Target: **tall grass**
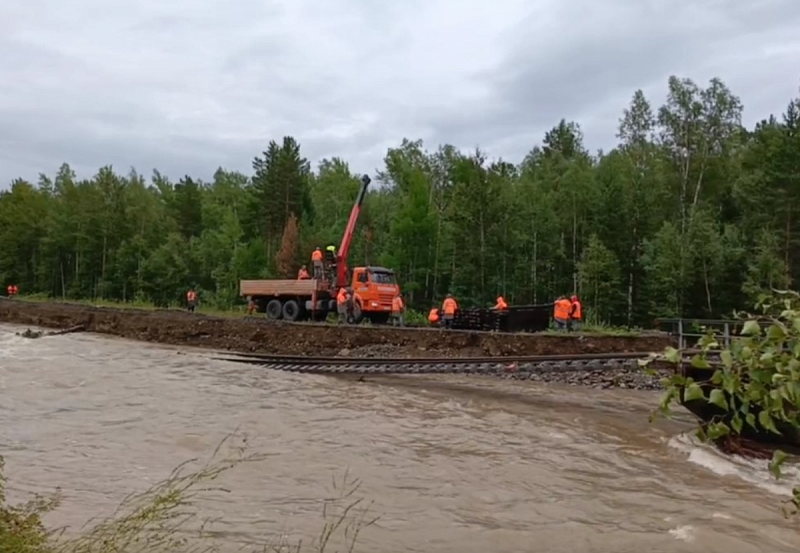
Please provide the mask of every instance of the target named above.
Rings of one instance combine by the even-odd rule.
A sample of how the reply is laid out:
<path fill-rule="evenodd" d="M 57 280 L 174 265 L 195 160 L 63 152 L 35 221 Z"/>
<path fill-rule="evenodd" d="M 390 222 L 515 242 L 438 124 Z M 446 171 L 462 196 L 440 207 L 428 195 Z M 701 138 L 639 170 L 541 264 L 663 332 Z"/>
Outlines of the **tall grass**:
<path fill-rule="evenodd" d="M 115 512 L 103 519 L 90 521 L 77 535 L 69 536 L 61 529 L 50 529 L 43 523 L 43 517 L 59 507 L 63 496 L 59 490 L 49 497 L 37 496 L 22 505 L 8 505 L 5 493 L 4 464 L 0 456 L 0 553 L 213 553 L 234 550 L 244 553 L 291 553 L 339 551 L 354 552 L 360 532 L 378 519 L 371 516 L 372 504 L 357 496 L 361 482 L 351 478 L 347 472 L 340 480 L 334 479 L 332 497 L 321 499 L 321 533 L 308 543 L 285 536 L 279 536 L 254 545 L 240 546 L 220 541 L 213 532 L 214 521 L 200 516 L 198 502 L 209 493 L 233 493 L 216 483 L 222 474 L 244 463 L 264 460 L 266 455 L 247 453 L 245 445 L 233 447 L 233 453 L 223 458 L 219 455 L 223 445 L 230 441 L 231 435 L 220 443 L 209 461 L 193 472 L 186 469 L 197 460 L 187 461 L 175 469 L 167 478 L 141 493 L 134 494 L 124 499 Z"/>

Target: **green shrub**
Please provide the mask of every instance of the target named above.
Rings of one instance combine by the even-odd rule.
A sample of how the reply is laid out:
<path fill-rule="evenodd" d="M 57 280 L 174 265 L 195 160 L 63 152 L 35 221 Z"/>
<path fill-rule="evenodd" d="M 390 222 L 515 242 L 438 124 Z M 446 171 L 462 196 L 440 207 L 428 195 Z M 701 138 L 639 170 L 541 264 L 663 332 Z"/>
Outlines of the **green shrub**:
<path fill-rule="evenodd" d="M 800 429 L 800 294 L 789 290 L 762 297 L 757 307 L 760 311 L 760 315 L 744 314 L 737 315 L 744 321 L 741 336 L 731 341 L 730 348 L 724 348 L 715 332 L 709 331 L 698 343 L 699 352 L 689 361 L 693 367 L 708 372 L 712 386 L 708 395 L 699 383 L 679 371 L 663 381 L 665 392 L 654 415 L 670 416 L 670 406 L 681 401 L 704 400 L 719 407 L 726 415 L 698 426 L 697 434 L 700 439 L 720 444 L 740 437 L 745 428 L 780 435 L 780 428 Z M 665 352 L 646 361 L 645 366 L 658 359 L 679 366 L 683 361 L 683 354 L 674 348 L 668 348 Z M 775 450 L 769 467 L 775 478 L 780 478 L 780 469 L 787 457 L 783 451 Z M 800 509 L 800 487 L 794 489 L 793 498 L 786 503 L 787 512 L 796 514 Z"/>

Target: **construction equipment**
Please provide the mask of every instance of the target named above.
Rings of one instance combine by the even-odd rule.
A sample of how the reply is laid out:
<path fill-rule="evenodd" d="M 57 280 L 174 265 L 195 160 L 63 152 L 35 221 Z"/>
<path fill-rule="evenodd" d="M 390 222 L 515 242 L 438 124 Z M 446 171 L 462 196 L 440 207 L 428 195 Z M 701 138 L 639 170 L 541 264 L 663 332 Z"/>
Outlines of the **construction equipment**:
<path fill-rule="evenodd" d="M 372 266 L 349 268 L 348 263 L 349 252 L 364 199 L 371 179 L 364 175 L 338 250 L 335 256 L 334 270 L 326 270 L 323 278 L 299 280 L 278 279 L 262 280 L 240 280 L 240 295 L 251 299 L 255 302 L 257 312 L 265 313 L 268 319 L 292 321 L 309 320 L 325 320 L 329 313 L 336 313 L 336 295 L 341 287 L 349 286 L 354 293 L 353 321 L 357 323 L 366 318 L 376 324 L 385 324 L 389 319 L 393 297 L 401 292 L 392 269 Z"/>

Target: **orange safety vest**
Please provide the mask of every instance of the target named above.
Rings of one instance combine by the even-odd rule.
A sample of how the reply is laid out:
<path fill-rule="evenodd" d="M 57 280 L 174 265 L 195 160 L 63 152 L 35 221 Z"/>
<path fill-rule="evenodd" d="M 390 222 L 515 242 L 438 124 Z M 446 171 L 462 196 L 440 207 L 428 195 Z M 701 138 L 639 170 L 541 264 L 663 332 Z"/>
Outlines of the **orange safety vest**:
<path fill-rule="evenodd" d="M 337 296 L 337 305 L 342 305 L 346 303 L 348 299 L 348 295 L 345 288 L 340 288 L 339 292 Z"/>
<path fill-rule="evenodd" d="M 572 307 L 574 310 L 572 314 L 572 318 L 575 320 L 581 320 L 582 316 L 582 306 L 579 300 L 577 300 L 571 303 Z"/>
<path fill-rule="evenodd" d="M 323 259 L 323 255 L 321 250 L 314 250 L 311 257 L 312 261 L 322 261 Z"/>
<path fill-rule="evenodd" d="M 508 308 L 507 304 L 502 296 L 498 296 L 497 301 L 495 307 L 495 309 L 500 310 L 504 310 Z"/>
<path fill-rule="evenodd" d="M 571 302 L 566 299 L 560 299 L 555 302 L 554 311 L 554 318 L 564 320 L 568 319 L 571 307 Z"/>
<path fill-rule="evenodd" d="M 306 270 L 302 269 L 300 269 L 298 273 L 298 280 L 309 279 L 310 279 L 310 275 L 309 274 Z"/>
<path fill-rule="evenodd" d="M 457 308 L 457 304 L 455 300 L 451 298 L 446 298 L 443 303 L 443 310 L 445 315 L 450 316 L 454 315 Z"/>
<path fill-rule="evenodd" d="M 196 296 L 197 297 L 195 292 L 190 290 L 190 291 L 187 292 L 187 300 L 190 302 L 192 302 L 196 300 Z"/>
<path fill-rule="evenodd" d="M 402 312 L 404 306 L 403 303 L 402 299 L 398 296 L 392 300 L 392 312 L 394 313 L 398 313 Z"/>
<path fill-rule="evenodd" d="M 435 307 L 430 310 L 428 318 L 429 322 L 434 323 L 438 322 L 439 318 L 439 315 L 438 308 Z"/>

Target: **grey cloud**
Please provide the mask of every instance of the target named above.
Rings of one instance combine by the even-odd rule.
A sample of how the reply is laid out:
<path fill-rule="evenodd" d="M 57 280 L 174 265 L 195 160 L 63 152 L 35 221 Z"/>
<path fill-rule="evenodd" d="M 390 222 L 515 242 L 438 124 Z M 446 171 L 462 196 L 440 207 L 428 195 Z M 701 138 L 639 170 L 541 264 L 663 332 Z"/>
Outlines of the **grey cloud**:
<path fill-rule="evenodd" d="M 251 160 L 273 139 L 294 135 L 311 161 L 339 155 L 357 171 L 372 171 L 379 166 L 387 148 L 404 138 L 424 138 L 431 148 L 444 141 L 466 149 L 480 145 L 494 155 L 517 161 L 562 117 L 580 122 L 590 149 L 613 147 L 616 121 L 636 88 L 643 88 L 655 105 L 662 101 L 669 73 L 704 81 L 719 75 L 743 100 L 753 120 L 783 110 L 789 98 L 798 93 L 797 50 L 800 7 L 795 0 L 628 1 L 506 0 L 470 5 L 460 0 L 417 0 L 396 3 L 344 0 L 196 0 L 188 13 L 183 2 L 163 0 L 71 0 L 4 0 L 0 13 L 5 32 L 0 37 L 0 187 L 20 176 L 34 181 L 40 171 L 51 173 L 66 160 L 84 177 L 108 163 L 125 172 L 131 165 L 145 175 L 154 167 L 175 179 L 187 174 L 208 179 L 218 166 L 250 172 Z"/>
<path fill-rule="evenodd" d="M 655 105 L 665 96 L 667 76 L 674 74 L 692 78 L 702 84 L 713 76 L 719 76 L 747 101 L 752 96 L 760 96 L 759 109 L 770 111 L 782 108 L 775 90 L 765 90 L 756 74 L 764 74 L 764 59 L 750 59 L 752 65 L 745 67 L 736 62 L 749 57 L 767 40 L 788 41 L 800 26 L 800 7 L 795 0 L 776 0 L 752 4 L 734 1 L 696 3 L 681 0 L 662 4 L 618 0 L 599 3 L 585 1 L 571 2 L 563 11 L 559 26 L 543 36 L 525 32 L 525 26 L 535 23 L 534 15 L 521 22 L 520 38 L 503 63 L 474 77 L 492 83 L 489 101 L 465 110 L 463 105 L 444 112 L 435 124 L 434 139 L 464 146 L 479 143 L 491 151 L 496 144 L 518 158 L 539 141 L 544 132 L 564 117 L 581 123 L 589 148 L 613 148 L 617 120 L 636 88 L 643 88 Z M 785 58 L 766 72 L 776 77 L 792 68 L 790 59 Z M 800 76 L 797 72 L 779 80 L 786 84 Z M 767 115 L 762 110 L 754 118 Z"/>

